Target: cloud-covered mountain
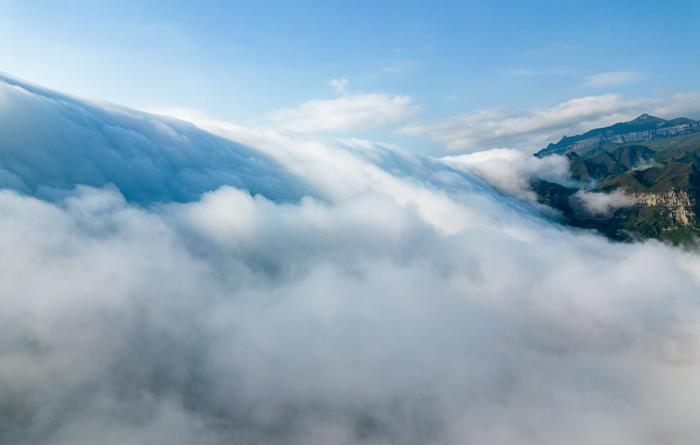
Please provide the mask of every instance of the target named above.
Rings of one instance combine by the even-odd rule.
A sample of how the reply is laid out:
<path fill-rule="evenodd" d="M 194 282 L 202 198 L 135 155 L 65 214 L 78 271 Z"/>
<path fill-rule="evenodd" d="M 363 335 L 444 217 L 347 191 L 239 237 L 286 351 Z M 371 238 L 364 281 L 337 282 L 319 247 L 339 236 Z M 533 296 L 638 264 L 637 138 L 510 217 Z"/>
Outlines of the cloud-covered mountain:
<path fill-rule="evenodd" d="M 563 228 L 539 216 L 535 208 L 505 198 L 457 164 L 406 154 L 395 148 L 365 141 L 310 137 L 288 132 L 211 124 L 218 137 L 181 122 L 111 106 L 95 105 L 6 79 L 0 83 L 0 165 L 6 173 L 0 196 L 0 322 L 0 442 L 26 444 L 124 444 L 326 443 L 693 444 L 700 440 L 696 411 L 698 399 L 700 257 L 658 243 L 612 244 L 595 234 Z"/>

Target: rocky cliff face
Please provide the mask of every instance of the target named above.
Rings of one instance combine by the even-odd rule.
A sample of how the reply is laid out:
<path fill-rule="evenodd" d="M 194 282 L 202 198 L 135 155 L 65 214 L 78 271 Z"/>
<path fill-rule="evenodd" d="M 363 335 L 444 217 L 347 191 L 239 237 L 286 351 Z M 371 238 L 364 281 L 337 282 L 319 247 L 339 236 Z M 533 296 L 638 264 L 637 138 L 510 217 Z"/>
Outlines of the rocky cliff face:
<path fill-rule="evenodd" d="M 654 128 L 642 131 L 634 131 L 621 134 L 603 135 L 597 140 L 606 143 L 626 143 L 641 142 L 657 138 L 658 137 L 671 137 L 687 133 L 697 127 L 697 125 L 682 124 L 680 125 L 664 128 Z"/>
<path fill-rule="evenodd" d="M 606 144 L 622 144 L 643 142 L 660 137 L 671 137 L 688 133 L 696 129 L 696 126 L 692 126 L 687 124 L 664 128 L 653 128 L 641 131 L 635 131 L 619 134 L 607 134 L 603 133 L 559 147 L 558 152 L 563 152 L 568 153 L 573 152 L 578 154 L 583 153 Z"/>
<path fill-rule="evenodd" d="M 660 213 L 663 223 L 660 227 L 661 230 L 670 230 L 683 228 L 688 229 L 693 228 L 696 224 L 696 215 L 695 210 L 697 201 L 695 196 L 682 189 L 681 191 L 669 191 L 661 193 L 640 193 L 631 195 L 632 199 L 639 205 L 652 211 Z"/>

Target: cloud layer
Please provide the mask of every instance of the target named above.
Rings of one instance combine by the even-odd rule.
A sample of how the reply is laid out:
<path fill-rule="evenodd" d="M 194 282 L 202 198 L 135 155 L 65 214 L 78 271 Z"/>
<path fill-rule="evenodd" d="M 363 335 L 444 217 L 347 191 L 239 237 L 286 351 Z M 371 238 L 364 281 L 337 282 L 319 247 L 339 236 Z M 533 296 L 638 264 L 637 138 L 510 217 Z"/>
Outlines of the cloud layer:
<path fill-rule="evenodd" d="M 656 243 L 614 244 L 589 233 L 570 231 L 539 217 L 535 209 L 503 197 L 480 180 L 450 165 L 365 141 L 318 139 L 291 133 L 221 125 L 219 135 L 238 140 L 267 163 L 241 173 L 236 163 L 221 163 L 234 176 L 268 177 L 283 167 L 280 183 L 302 176 L 313 193 L 291 201 L 255 194 L 233 182 L 188 200 L 163 199 L 145 204 L 127 196 L 119 186 L 78 186 L 48 201 L 30 192 L 0 191 L 0 316 L 4 332 L 0 348 L 0 442 L 70 444 L 228 443 L 301 444 L 350 443 L 377 444 L 410 443 L 615 444 L 697 443 L 700 437 L 696 413 L 698 398 L 700 257 Z M 63 143 L 78 147 L 83 131 L 68 131 L 53 144 L 40 145 L 49 153 L 64 153 Z M 59 110 L 53 120 L 74 109 L 71 102 L 36 99 L 44 108 Z M 2 105 L 8 115 L 21 112 L 25 102 L 4 95 Z M 153 163 L 162 155 L 139 148 L 138 153 Z M 178 152 L 151 134 L 150 144 Z M 161 122 L 160 118 L 139 114 L 138 119 Z M 83 119 L 77 126 L 91 128 L 94 121 Z M 137 184 L 149 191 L 150 176 Z"/>
<path fill-rule="evenodd" d="M 277 199 L 295 199 L 308 192 L 303 180 L 289 176 L 285 170 L 258 151 L 200 130 L 192 125 L 181 121 L 152 116 L 141 112 L 110 105 L 99 106 L 0 76 L 0 186 L 47 197 L 78 184 L 97 186 L 113 184 L 130 200 L 144 202 L 193 199 L 224 184 L 233 185 Z"/>
<path fill-rule="evenodd" d="M 409 134 L 426 136 L 444 144 L 448 150 L 469 152 L 502 147 L 522 148 L 532 151 L 544 147 L 547 143 L 559 140 L 562 136 L 577 134 L 590 129 L 632 119 L 643 113 L 648 113 L 668 118 L 683 117 L 697 117 L 700 113 L 700 93 L 692 92 L 652 99 L 632 99 L 616 94 L 583 97 L 569 100 L 548 108 L 524 112 L 515 112 L 500 110 L 487 110 L 470 113 L 465 113 L 443 120 L 411 124 L 403 127 L 402 132 Z"/>

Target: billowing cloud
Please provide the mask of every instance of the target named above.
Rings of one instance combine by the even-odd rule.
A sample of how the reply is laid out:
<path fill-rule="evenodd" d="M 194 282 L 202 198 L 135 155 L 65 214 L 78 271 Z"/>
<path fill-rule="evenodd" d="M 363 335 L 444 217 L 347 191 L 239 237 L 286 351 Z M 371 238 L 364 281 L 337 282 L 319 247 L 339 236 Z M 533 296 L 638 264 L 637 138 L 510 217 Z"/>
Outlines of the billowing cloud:
<path fill-rule="evenodd" d="M 332 132 L 340 132 L 380 128 L 395 125 L 416 114 L 418 110 L 411 97 L 378 93 L 369 93 L 365 94 L 351 94 L 333 99 L 307 101 L 294 108 L 287 108 L 274 111 L 266 115 L 265 120 L 269 125 L 301 132 L 313 133 Z"/>
<path fill-rule="evenodd" d="M 632 119 L 644 112 L 668 118 L 673 118 L 682 116 L 693 117 L 700 115 L 700 93 L 688 92 L 660 98 L 631 99 L 617 94 L 584 97 L 569 100 L 549 108 L 524 112 L 515 112 L 503 110 L 487 110 L 461 114 L 447 119 L 407 125 L 400 130 L 408 134 L 426 136 L 444 144 L 448 150 L 470 152 L 506 146 L 525 149 L 532 151 L 544 147 L 547 143 L 559 140 L 562 136 L 580 133 L 589 129 Z"/>
<path fill-rule="evenodd" d="M 563 156 L 555 155 L 539 158 L 519 150 L 502 148 L 455 156 L 447 156 L 442 158 L 446 163 L 483 179 L 502 193 L 534 204 L 538 202 L 537 195 L 532 189 L 532 181 L 542 180 L 578 188 L 581 184 L 571 178 L 568 159 Z M 618 209 L 633 206 L 637 201 L 623 190 L 615 190 L 609 193 L 588 191 L 580 188 L 571 198 L 571 203 L 576 211 L 583 217 L 609 217 Z"/>
<path fill-rule="evenodd" d="M 606 72 L 589 75 L 584 80 L 582 85 L 593 88 L 600 88 L 624 85 L 630 83 L 640 81 L 646 79 L 647 75 L 644 73 L 633 71 L 613 71 L 609 72 Z"/>
<path fill-rule="evenodd" d="M 523 199 L 523 198 L 536 203 L 536 196 L 531 190 L 530 184 L 533 179 L 543 179 L 553 182 L 562 183 L 570 180 L 569 162 L 565 157 L 556 155 L 540 158 L 531 155 L 519 150 L 502 148 L 455 156 L 448 156 L 441 158 L 447 163 L 483 179 L 502 192 Z"/>
<path fill-rule="evenodd" d="M 79 184 L 100 187 L 112 183 L 129 199 L 141 202 L 172 200 L 191 200 L 224 184 L 233 185 L 280 199 L 294 199 L 309 192 L 301 178 L 293 178 L 266 155 L 243 145 L 205 132 L 186 122 L 149 115 L 141 112 L 111 105 L 99 106 L 0 76 L 0 186 L 48 197 Z"/>
<path fill-rule="evenodd" d="M 541 218 L 533 208 L 505 198 L 470 174 L 445 163 L 364 141 L 319 139 L 286 132 L 224 125 L 218 130 L 222 136 L 235 137 L 268 162 L 242 172 L 236 163 L 221 163 L 234 177 L 272 175 L 282 166 L 281 183 L 303 175 L 314 194 L 282 200 L 273 193 L 253 193 L 233 181 L 192 198 L 140 202 L 124 194 L 120 186 L 78 186 L 48 201 L 29 191 L 0 190 L 0 318 L 4 327 L 0 350 L 0 443 L 102 444 L 143 443 L 387 444 L 396 443 L 621 444 L 698 443 L 696 379 L 700 363 L 700 256 L 653 242 L 618 245 L 587 232 L 571 231 Z M 37 145 L 37 158 L 78 144 L 84 134 L 76 128 L 51 144 Z M 151 134 L 127 162 L 154 162 L 164 154 L 145 150 L 160 139 Z M 70 114 L 74 103 L 37 98 L 39 106 Z M 19 112 L 24 103 L 13 98 L 2 105 Z M 134 114 L 141 121 L 171 122 L 151 115 Z M 53 123 L 40 118 L 54 114 L 37 114 L 36 128 Z M 94 121 L 84 118 L 75 128 L 91 127 Z M 136 186 L 150 190 L 145 177 Z M 157 168 L 141 174 L 159 175 Z"/>

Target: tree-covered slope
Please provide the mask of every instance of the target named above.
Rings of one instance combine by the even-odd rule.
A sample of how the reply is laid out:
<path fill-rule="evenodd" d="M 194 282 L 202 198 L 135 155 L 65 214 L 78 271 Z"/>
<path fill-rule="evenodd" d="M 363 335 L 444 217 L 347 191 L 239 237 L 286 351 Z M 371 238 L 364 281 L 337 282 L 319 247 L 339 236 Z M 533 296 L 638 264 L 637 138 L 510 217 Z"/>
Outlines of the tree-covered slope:
<path fill-rule="evenodd" d="M 700 185 L 700 127 L 697 121 L 685 118 L 666 120 L 643 114 L 635 120 L 589 131 L 581 135 L 566 138 L 538 152 L 536 156 L 541 157 L 553 154 L 565 155 L 569 160 L 572 178 L 578 185 L 555 185 L 539 180 L 531 184 L 540 202 L 560 211 L 565 222 L 576 226 L 594 228 L 614 239 L 658 238 L 684 244 L 695 239 L 700 232 L 699 213 Z M 610 212 L 589 212 L 590 200 L 610 200 Z M 613 193 L 616 199 L 609 198 Z"/>

